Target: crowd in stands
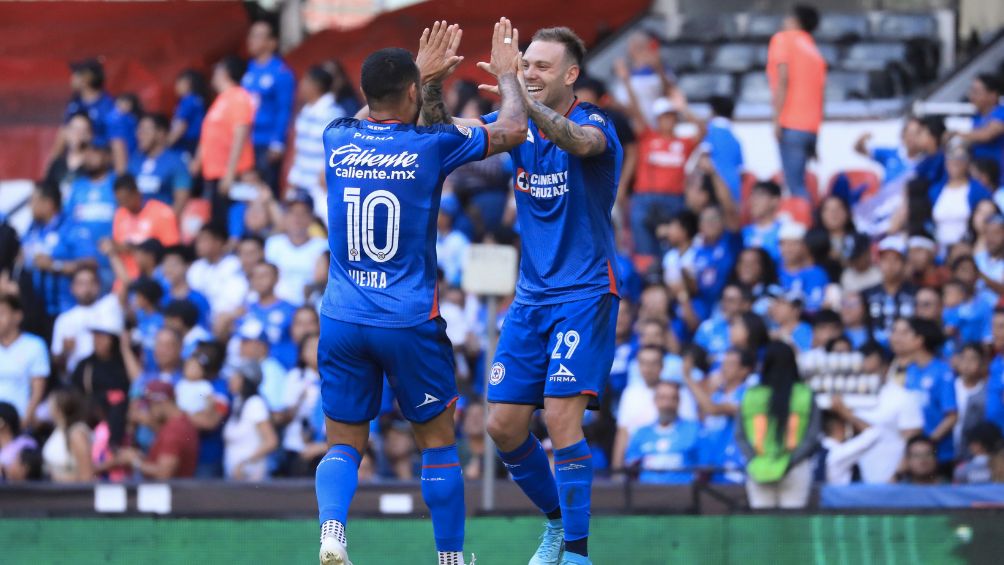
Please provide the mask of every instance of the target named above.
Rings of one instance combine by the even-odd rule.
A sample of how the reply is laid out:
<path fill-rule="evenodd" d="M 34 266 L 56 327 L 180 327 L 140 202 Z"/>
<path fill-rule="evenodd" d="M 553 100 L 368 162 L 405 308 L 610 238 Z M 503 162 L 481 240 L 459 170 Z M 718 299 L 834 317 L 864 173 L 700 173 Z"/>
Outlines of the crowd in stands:
<path fill-rule="evenodd" d="M 713 98 L 710 117 L 697 116 L 649 40 L 636 37 L 611 78 L 579 77 L 577 97 L 604 106 L 626 151 L 617 204 L 619 272 L 624 281 L 616 335 L 616 356 L 601 409 L 586 416 L 598 474 L 658 483 L 746 482 L 753 506 L 804 506 L 810 484 L 987 482 L 1004 480 L 1004 309 L 999 305 L 1004 286 L 1004 114 L 1002 76 L 979 75 L 968 93 L 977 111 L 967 132 L 948 131 L 940 117 L 906 116 L 899 147 L 877 147 L 864 135 L 855 147 L 885 171 L 876 190 L 842 174 L 826 194 L 806 184 L 806 167 L 817 151 L 827 69 L 811 38 L 819 16 L 809 7 L 796 7 L 770 43 L 768 73 L 774 94 L 775 132 L 783 169 L 776 179 L 744 182 L 743 149 L 732 130 L 733 99 Z M 57 482 L 194 477 L 257 481 L 286 476 L 310 476 L 326 448 L 317 369 L 318 307 L 327 279 L 325 157 L 319 134 L 332 119 L 356 114 L 361 100 L 337 61 L 318 64 L 297 78 L 278 54 L 275 26 L 257 21 L 248 35 L 249 61 L 227 56 L 214 67 L 208 82 L 195 70 L 179 75 L 174 115 L 144 112 L 132 94 L 109 95 L 98 60 L 73 65 L 73 92 L 51 160 L 30 201 L 33 222 L 26 233 L 0 229 L 0 465 L 5 481 L 45 478 Z M 499 155 L 458 169 L 446 181 L 439 218 L 440 308 L 455 349 L 460 390 L 456 426 L 467 478 L 478 479 L 485 447 L 483 389 L 487 324 L 501 324 L 506 310 L 490 321 L 483 303 L 460 290 L 466 248 L 472 241 L 519 245 L 510 158 Z M 361 470 L 362 480 L 414 479 L 420 459 L 410 432 L 387 389 Z M 811 355 L 855 353 L 858 373 L 879 376 L 870 395 L 820 386 L 800 378 Z M 492 109 L 473 84 L 458 81 L 446 95 L 455 116 L 476 117 Z"/>

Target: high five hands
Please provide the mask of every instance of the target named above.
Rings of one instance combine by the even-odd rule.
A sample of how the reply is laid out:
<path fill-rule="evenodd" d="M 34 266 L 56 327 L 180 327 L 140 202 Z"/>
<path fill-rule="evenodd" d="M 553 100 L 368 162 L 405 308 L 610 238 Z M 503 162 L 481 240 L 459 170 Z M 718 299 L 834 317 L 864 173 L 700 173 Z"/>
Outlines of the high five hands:
<path fill-rule="evenodd" d="M 518 29 L 514 28 L 511 21 L 503 17 L 494 25 L 491 56 L 491 62 L 478 62 L 477 67 L 493 75 L 497 78 L 509 72 L 515 72 L 520 84 L 524 86 L 522 54 L 519 50 L 519 34 Z M 483 91 L 499 95 L 498 85 L 480 84 L 478 88 Z M 525 86 L 521 89 L 525 92 Z"/>
<path fill-rule="evenodd" d="M 445 21 L 436 21 L 431 28 L 425 28 L 421 37 L 416 62 L 420 72 L 422 83 L 441 81 L 451 74 L 463 60 L 462 56 L 457 55 L 462 35 L 462 30 L 458 24 L 449 24 Z"/>

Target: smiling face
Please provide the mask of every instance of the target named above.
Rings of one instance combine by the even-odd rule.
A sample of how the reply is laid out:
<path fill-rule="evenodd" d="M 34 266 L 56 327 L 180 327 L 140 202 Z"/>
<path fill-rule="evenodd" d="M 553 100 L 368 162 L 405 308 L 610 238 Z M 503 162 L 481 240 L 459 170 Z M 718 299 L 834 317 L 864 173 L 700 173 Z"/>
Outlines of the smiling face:
<path fill-rule="evenodd" d="M 536 40 L 531 43 L 523 56 L 524 72 L 528 92 L 531 98 L 557 111 L 564 111 L 563 105 L 572 97 L 574 81 L 578 78 L 580 70 L 562 43 L 542 40 Z"/>

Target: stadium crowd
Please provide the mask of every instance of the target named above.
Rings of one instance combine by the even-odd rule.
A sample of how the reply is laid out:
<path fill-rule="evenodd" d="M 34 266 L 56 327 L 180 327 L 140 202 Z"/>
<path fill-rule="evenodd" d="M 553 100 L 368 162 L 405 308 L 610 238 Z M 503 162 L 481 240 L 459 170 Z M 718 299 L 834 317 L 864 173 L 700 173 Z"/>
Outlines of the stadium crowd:
<path fill-rule="evenodd" d="M 817 153 L 827 69 L 811 38 L 819 14 L 798 6 L 771 41 L 767 69 L 774 93 L 774 124 L 783 170 L 776 180 L 750 180 L 731 121 L 734 100 L 714 98 L 709 119 L 695 115 L 649 38 L 636 36 L 608 81 L 581 75 L 575 88 L 580 99 L 602 105 L 617 128 L 625 156 L 615 214 L 623 289 L 617 328 L 616 356 L 601 410 L 587 414 L 587 433 L 599 475 L 661 483 L 748 482 L 753 506 L 800 505 L 811 482 L 929 484 L 1004 481 L 1004 307 L 999 306 L 1004 288 L 1004 112 L 1001 76 L 979 75 L 968 93 L 978 112 L 968 132 L 947 131 L 941 117 L 907 116 L 898 147 L 877 147 L 864 135 L 855 147 L 885 170 L 877 188 L 840 174 L 826 194 L 806 181 L 806 163 Z M 362 102 L 336 60 L 313 66 L 297 79 L 279 55 L 275 26 L 257 21 L 246 39 L 250 61 L 228 56 L 213 67 L 209 82 L 196 70 L 179 75 L 174 115 L 144 112 L 132 93 L 108 94 L 100 61 L 87 59 L 72 66 L 72 96 L 47 170 L 29 202 L 34 222 L 23 235 L 4 225 L 0 257 L 0 468 L 6 481 L 44 479 L 58 482 L 193 477 L 257 481 L 286 476 L 310 476 L 326 447 L 317 368 L 318 303 L 327 279 L 325 163 L 320 133 L 333 118 L 355 115 Z M 483 389 L 487 324 L 501 324 L 506 309 L 489 321 L 484 303 L 461 290 L 465 249 L 474 241 L 519 246 L 513 192 L 522 188 L 506 154 L 459 168 L 447 179 L 439 219 L 440 308 L 456 353 L 459 401 L 456 426 L 467 478 L 478 479 L 485 447 Z M 387 388 L 360 473 L 362 480 L 414 479 L 419 458 L 409 429 Z M 798 375 L 817 352 L 856 353 L 855 370 L 880 380 L 854 403 L 843 396 L 855 390 L 812 384 Z M 446 95 L 456 116 L 477 117 L 493 109 L 474 84 L 460 81 Z"/>

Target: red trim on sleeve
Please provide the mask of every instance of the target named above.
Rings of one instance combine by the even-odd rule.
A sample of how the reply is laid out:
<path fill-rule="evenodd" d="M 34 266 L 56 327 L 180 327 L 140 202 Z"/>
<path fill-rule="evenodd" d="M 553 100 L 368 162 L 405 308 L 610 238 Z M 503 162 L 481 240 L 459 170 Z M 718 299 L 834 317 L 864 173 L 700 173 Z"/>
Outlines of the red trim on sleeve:
<path fill-rule="evenodd" d="M 596 397 L 598 398 L 598 396 L 597 392 L 590 390 L 584 390 L 579 394 Z"/>
<path fill-rule="evenodd" d="M 486 145 L 485 152 L 483 158 L 487 158 L 491 153 L 492 146 L 491 142 L 490 133 L 486 125 L 482 124 L 480 127 L 484 130 L 486 141 Z"/>

